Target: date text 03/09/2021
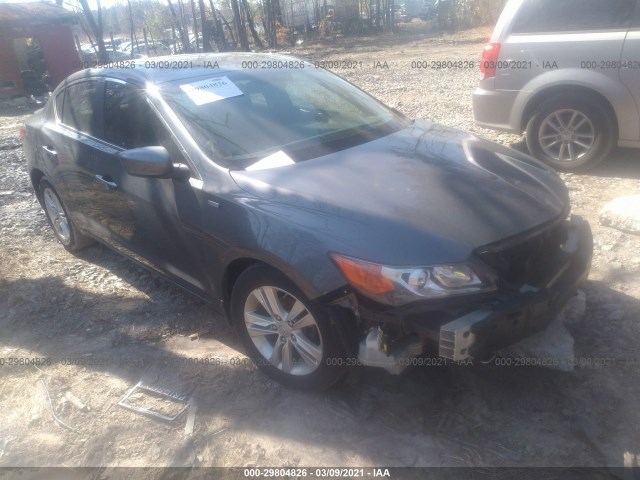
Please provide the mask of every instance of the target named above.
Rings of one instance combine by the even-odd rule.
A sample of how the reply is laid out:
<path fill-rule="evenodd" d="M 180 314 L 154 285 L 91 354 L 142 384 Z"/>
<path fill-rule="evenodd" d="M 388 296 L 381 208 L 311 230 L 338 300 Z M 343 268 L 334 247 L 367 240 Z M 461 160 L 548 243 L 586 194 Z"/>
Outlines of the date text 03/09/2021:
<path fill-rule="evenodd" d="M 321 468 L 245 468 L 243 472 L 244 477 L 249 478 L 302 478 L 307 477 L 330 478 L 361 478 L 374 477 L 391 478 L 390 469 L 377 467 L 373 468 L 339 468 L 323 467 Z"/>

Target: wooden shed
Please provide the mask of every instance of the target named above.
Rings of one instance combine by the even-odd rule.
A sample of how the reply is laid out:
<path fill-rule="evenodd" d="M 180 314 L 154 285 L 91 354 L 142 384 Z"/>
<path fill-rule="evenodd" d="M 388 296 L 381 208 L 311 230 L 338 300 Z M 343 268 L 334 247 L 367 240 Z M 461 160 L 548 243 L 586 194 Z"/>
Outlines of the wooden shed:
<path fill-rule="evenodd" d="M 9 97 L 31 93 L 37 93 L 48 85 L 52 90 L 66 77 L 79 69 L 80 59 L 75 46 L 71 25 L 77 23 L 77 14 L 51 3 L 39 2 L 28 2 L 26 3 L 0 3 L 0 97 Z"/>

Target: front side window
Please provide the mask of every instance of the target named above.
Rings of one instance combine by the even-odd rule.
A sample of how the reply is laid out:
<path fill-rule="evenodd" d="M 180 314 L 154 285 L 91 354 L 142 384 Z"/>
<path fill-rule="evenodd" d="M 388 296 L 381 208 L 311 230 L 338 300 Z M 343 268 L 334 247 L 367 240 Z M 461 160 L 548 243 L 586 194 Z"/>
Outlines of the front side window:
<path fill-rule="evenodd" d="M 103 120 L 104 130 L 103 139 L 112 144 L 127 149 L 161 145 L 166 143 L 168 133 L 143 95 L 131 86 L 119 82 L 105 81 L 104 114 Z"/>
<path fill-rule="evenodd" d="M 516 34 L 562 32 L 607 30 L 624 29 L 629 27 L 634 13 L 636 0 L 527 0 L 523 5 L 517 15 L 512 32 Z"/>
<path fill-rule="evenodd" d="M 97 125 L 95 107 L 95 101 L 97 85 L 97 81 L 85 81 L 67 87 L 65 93 L 62 114 L 62 123 L 76 130 L 89 135 L 96 136 L 97 132 Z"/>
<path fill-rule="evenodd" d="M 408 121 L 360 90 L 334 75 L 322 70 L 306 69 L 305 70 L 241 71 L 228 72 L 223 79 L 203 77 L 184 80 L 163 86 L 160 92 L 204 152 L 218 164 L 231 169 L 243 169 L 270 155 L 283 153 L 292 161 L 296 162 L 325 155 L 376 139 L 394 132 L 407 125 Z M 212 85 L 225 83 L 224 89 L 220 90 L 221 99 L 211 101 L 187 94 L 184 88 L 206 84 L 209 79 Z"/>

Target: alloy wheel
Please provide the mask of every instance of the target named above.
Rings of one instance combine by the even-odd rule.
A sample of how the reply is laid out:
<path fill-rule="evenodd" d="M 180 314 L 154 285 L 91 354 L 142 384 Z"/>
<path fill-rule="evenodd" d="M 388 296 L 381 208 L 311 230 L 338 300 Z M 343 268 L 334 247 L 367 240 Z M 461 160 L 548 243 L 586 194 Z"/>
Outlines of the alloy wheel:
<path fill-rule="evenodd" d="M 70 242 L 71 236 L 71 232 L 69 222 L 66 214 L 58 197 L 50 187 L 44 188 L 43 197 L 46 212 L 56 234 L 62 243 L 66 245 Z"/>
<path fill-rule="evenodd" d="M 564 162 L 572 162 L 578 160 L 590 152 L 594 145 L 596 137 L 596 132 L 592 121 L 583 113 L 574 109 L 561 109 L 551 113 L 544 119 L 540 125 L 538 136 L 540 146 L 546 155 L 557 161 Z"/>
<path fill-rule="evenodd" d="M 314 371 L 320 366 L 323 356 L 323 346 L 322 337 L 315 319 L 304 303 L 290 293 L 282 289 L 270 286 L 264 286 L 252 290 L 245 301 L 244 312 L 245 325 L 250 338 L 258 351 L 269 363 L 285 373 L 293 375 L 308 375 Z"/>

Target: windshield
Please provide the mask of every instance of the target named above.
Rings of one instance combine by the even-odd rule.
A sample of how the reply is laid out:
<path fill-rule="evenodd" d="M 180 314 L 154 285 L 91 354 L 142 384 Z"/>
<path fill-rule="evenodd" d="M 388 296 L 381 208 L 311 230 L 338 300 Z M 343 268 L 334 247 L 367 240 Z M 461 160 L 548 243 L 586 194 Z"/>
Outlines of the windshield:
<path fill-rule="evenodd" d="M 163 86 L 161 93 L 204 152 L 216 163 L 230 169 L 244 169 L 257 165 L 259 161 L 270 158 L 280 165 L 297 162 L 324 155 L 367 142 L 396 131 L 407 125 L 408 121 L 341 78 L 322 70 L 309 67 L 303 70 L 233 71 L 174 82 Z"/>

